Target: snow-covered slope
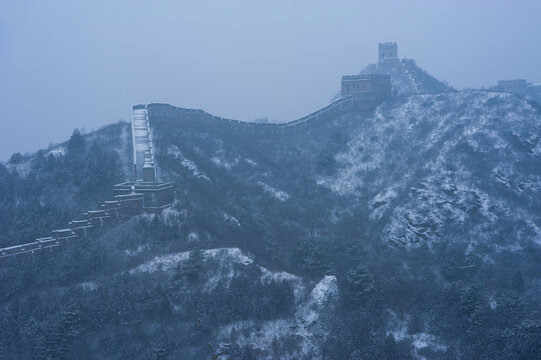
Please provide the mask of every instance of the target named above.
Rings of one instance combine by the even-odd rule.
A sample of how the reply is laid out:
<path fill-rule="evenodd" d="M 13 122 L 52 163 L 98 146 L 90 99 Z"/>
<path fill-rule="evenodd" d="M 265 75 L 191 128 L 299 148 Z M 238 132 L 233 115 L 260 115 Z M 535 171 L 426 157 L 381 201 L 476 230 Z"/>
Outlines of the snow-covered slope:
<path fill-rule="evenodd" d="M 472 246 L 482 241 L 495 249 L 508 246 L 520 249 L 530 244 L 541 244 L 541 160 L 541 144 L 540 139 L 541 117 L 537 109 L 521 99 L 511 94 L 472 91 L 448 94 L 415 96 L 396 106 L 383 106 L 363 123 L 363 127 L 355 133 L 346 150 L 335 156 L 341 168 L 335 175 L 320 178 L 319 183 L 339 194 L 367 198 L 366 202 L 358 205 L 367 209 L 370 222 L 375 229 L 381 229 L 380 237 L 382 241 L 391 245 L 415 246 L 427 242 L 440 240 L 472 242 Z M 501 236 L 504 232 L 513 236 Z"/>
<path fill-rule="evenodd" d="M 392 59 L 369 65 L 361 73 L 372 73 L 387 74 L 391 75 L 392 89 L 393 95 L 401 96 L 405 96 L 421 94 L 434 94 L 452 92 L 456 91 L 452 87 L 436 79 L 420 68 L 413 59 Z"/>
<path fill-rule="evenodd" d="M 540 107 L 541 105 L 541 84 L 537 83 L 539 84 L 532 84 L 527 87 L 526 92 L 527 90 L 526 97 L 526 98 L 537 102 Z"/>
<path fill-rule="evenodd" d="M 333 311 L 338 298 L 337 279 L 333 276 L 326 276 L 315 285 L 298 276 L 284 272 L 275 272 L 255 263 L 253 259 L 237 248 L 218 248 L 202 251 L 202 267 L 205 271 L 199 273 L 198 282 L 190 288 L 190 292 L 201 292 L 213 295 L 217 287 L 228 289 L 233 280 L 248 276 L 253 287 L 255 283 L 268 284 L 272 282 L 287 282 L 293 290 L 295 311 L 288 317 L 263 321 L 240 321 L 220 326 L 214 339 L 208 339 L 214 353 L 224 359 L 236 359 L 235 349 L 249 347 L 254 350 L 253 355 L 260 359 L 273 359 L 277 357 L 285 359 L 297 359 L 302 358 L 321 359 L 320 347 L 328 333 L 327 319 Z M 170 276 L 183 269 L 194 252 L 189 251 L 158 256 L 128 271 L 133 276 L 147 273 L 154 274 L 160 271 Z M 284 354 L 279 348 L 273 347 L 273 343 L 287 343 L 287 339 L 295 337 L 300 339 L 299 345 Z M 99 286 L 99 282 L 91 282 L 93 289 Z M 177 304 L 177 311 L 182 312 L 182 304 Z M 89 281 L 84 286 L 89 287 Z"/>
<path fill-rule="evenodd" d="M 24 357 L 118 358 L 316 359 L 379 358 L 536 358 L 539 340 L 538 299 L 541 294 L 539 264 L 541 253 L 541 113 L 536 104 L 511 94 L 480 91 L 455 91 L 404 60 L 384 62 L 371 70 L 392 72 L 396 96 L 369 113 L 351 113 L 289 135 L 265 137 L 188 120 L 189 113 L 151 118 L 161 180 L 175 183 L 175 203 L 159 215 L 140 215 L 106 233 L 54 252 L 8 263 L 1 270 L 0 327 L 15 330 L 1 339 L 0 350 L 12 357 L 19 348 Z M 39 220 L 72 216 L 80 201 L 104 201 L 111 183 L 127 175 L 129 145 L 116 140 L 126 139 L 126 124 L 117 124 L 88 136 L 78 152 L 71 142 L 0 166 L 0 214 L 11 214 L 22 222 L 3 219 L 12 234 L 40 230 Z M 32 212 L 29 200 L 39 194 L 38 211 Z M 67 205 L 52 212 L 45 209 L 63 201 Z M 77 182 L 85 186 L 78 193 Z"/>

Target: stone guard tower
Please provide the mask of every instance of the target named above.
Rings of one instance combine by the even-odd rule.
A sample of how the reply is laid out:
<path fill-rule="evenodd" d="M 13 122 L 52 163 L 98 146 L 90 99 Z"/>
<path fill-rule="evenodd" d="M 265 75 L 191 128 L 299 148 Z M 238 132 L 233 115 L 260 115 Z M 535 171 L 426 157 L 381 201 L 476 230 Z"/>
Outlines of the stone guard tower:
<path fill-rule="evenodd" d="M 354 107 L 358 110 L 370 110 L 372 109 L 387 99 L 391 97 L 391 80 L 390 75 L 384 74 L 361 74 L 359 75 L 346 75 L 342 77 L 341 86 L 341 96 L 352 95 L 352 99 L 354 103 Z"/>
<path fill-rule="evenodd" d="M 396 42 L 388 42 L 384 43 L 379 43 L 378 50 L 378 62 L 384 61 L 387 60 L 394 60 L 398 59 L 398 47 Z"/>
<path fill-rule="evenodd" d="M 143 196 L 143 210 L 152 212 L 156 212 L 168 207 L 172 204 L 174 196 L 172 183 L 164 183 L 158 182 L 154 156 L 154 149 L 146 105 L 134 105 L 132 108 L 132 129 L 134 168 L 134 181 L 115 185 L 113 189 L 117 198 L 124 198 L 127 196 Z"/>

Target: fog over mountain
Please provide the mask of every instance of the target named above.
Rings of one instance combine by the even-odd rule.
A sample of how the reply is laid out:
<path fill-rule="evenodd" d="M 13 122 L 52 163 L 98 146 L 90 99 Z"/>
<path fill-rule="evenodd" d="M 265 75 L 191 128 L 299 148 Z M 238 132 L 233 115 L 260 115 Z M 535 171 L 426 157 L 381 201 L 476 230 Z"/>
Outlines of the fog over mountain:
<path fill-rule="evenodd" d="M 34 151 L 65 139 L 75 127 L 89 130 L 121 119 L 129 120 L 129 109 L 132 104 L 161 101 L 189 107 L 202 108 L 219 115 L 245 120 L 267 117 L 274 121 L 283 121 L 301 116 L 323 106 L 338 90 L 337 80 L 342 74 L 353 73 L 375 60 L 374 44 L 384 41 L 399 41 L 401 56 L 414 58 L 436 77 L 447 81 L 456 89 L 496 85 L 498 79 L 524 78 L 534 83 L 541 82 L 539 67 L 541 60 L 539 20 L 541 5 L 538 1 L 444 1 L 383 2 L 375 1 L 275 1 L 266 4 L 241 1 L 209 1 L 194 3 L 167 1 L 158 4 L 140 0 L 115 2 L 99 0 L 81 4 L 66 0 L 47 2 L 29 0 L 0 3 L 0 101 L 3 110 L 0 119 L 0 159 L 7 160 L 12 153 Z"/>
<path fill-rule="evenodd" d="M 415 359 L 541 359 L 541 86 L 539 82 L 538 23 L 524 2 L 518 7 L 505 2 L 449 3 L 377 4 L 298 2 L 259 5 L 239 2 L 196 5 L 129 3 L 121 4 L 29 3 L 2 6 L 10 15 L 3 23 L 2 75 L 2 151 L 7 152 L 0 169 L 0 359 L 283 359 L 292 360 Z"/>

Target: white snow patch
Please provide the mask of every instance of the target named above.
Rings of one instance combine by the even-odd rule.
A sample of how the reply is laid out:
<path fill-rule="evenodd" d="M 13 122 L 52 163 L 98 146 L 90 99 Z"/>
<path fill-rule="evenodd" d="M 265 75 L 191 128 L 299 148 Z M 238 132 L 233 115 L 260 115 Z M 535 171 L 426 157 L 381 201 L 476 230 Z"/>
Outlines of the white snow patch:
<path fill-rule="evenodd" d="M 222 343 L 227 339 L 241 346 L 250 346 L 257 350 L 266 351 L 273 349 L 272 343 L 275 339 L 279 340 L 293 335 L 290 321 L 286 319 L 278 319 L 265 322 L 257 325 L 252 321 L 245 321 L 237 322 L 222 327 L 220 331 Z M 283 358 L 284 360 L 297 359 L 292 353 L 290 357 Z M 273 359 L 272 354 L 260 359 Z M 231 359 L 224 354 L 224 359 Z"/>
<path fill-rule="evenodd" d="M 260 271 L 261 269 L 262 275 L 260 281 L 264 283 L 269 283 L 272 281 L 276 281 L 278 282 L 283 281 L 287 281 L 292 285 L 295 299 L 295 302 L 298 303 L 303 295 L 305 290 L 303 283 L 301 278 L 295 275 L 285 272 L 272 272 L 267 269 L 263 267 L 259 266 Z"/>
<path fill-rule="evenodd" d="M 408 337 L 408 327 L 404 325 L 404 326 L 397 328 L 393 330 L 389 331 L 386 332 L 386 335 L 392 335 L 395 340 L 396 341 L 400 341 Z"/>
<path fill-rule="evenodd" d="M 224 218 L 224 220 L 228 223 L 236 226 L 239 227 L 241 226 L 240 223 L 237 218 L 224 212 L 223 214 Z"/>
<path fill-rule="evenodd" d="M 372 211 L 370 215 L 370 220 L 380 219 L 388 207 L 390 203 L 397 195 L 397 193 L 393 187 L 389 187 L 381 191 L 373 198 L 369 201 L 368 206 Z"/>
<path fill-rule="evenodd" d="M 331 276 L 327 275 L 314 287 L 306 303 L 299 306 L 295 315 L 297 326 L 296 334 L 302 337 L 302 353 L 307 354 L 316 353 L 321 342 L 321 338 L 325 339 L 328 334 L 328 330 L 323 327 L 318 322 L 320 314 L 324 313 L 331 300 L 336 299 L 338 294 L 337 280 L 335 276 Z M 317 339 L 314 337 L 318 333 Z"/>
<path fill-rule="evenodd" d="M 265 192 L 269 193 L 271 195 L 277 199 L 281 201 L 287 201 L 290 197 L 288 193 L 284 192 L 285 191 L 278 190 L 260 181 L 256 183 L 263 188 Z"/>
<path fill-rule="evenodd" d="M 130 274 L 141 272 L 170 271 L 176 266 L 189 258 L 191 251 L 183 252 L 159 256 L 133 269 L 129 270 Z M 251 264 L 254 260 L 243 254 L 241 250 L 237 248 L 219 248 L 217 249 L 203 250 L 203 257 L 207 260 L 213 259 L 214 260 L 218 260 L 218 263 L 222 268 L 229 267 L 235 263 L 245 265 Z"/>
<path fill-rule="evenodd" d="M 488 264 L 495 265 L 495 263 L 493 259 L 487 254 L 485 254 L 482 259 L 484 263 Z"/>
<path fill-rule="evenodd" d="M 195 242 L 199 240 L 199 236 L 198 234 L 194 232 L 190 232 L 188 235 L 187 240 L 189 242 Z"/>
<path fill-rule="evenodd" d="M 228 263 L 237 263 L 245 265 L 253 264 L 253 260 L 249 257 L 243 254 L 239 248 L 220 248 L 216 249 L 212 249 L 203 251 L 205 258 L 215 258 L 219 259 L 221 264 Z"/>
<path fill-rule="evenodd" d="M 227 170 L 231 170 L 234 166 L 238 164 L 239 160 L 239 158 L 237 158 L 232 161 L 228 161 L 225 159 L 215 156 L 211 158 L 211 160 L 215 165 L 223 167 L 227 169 Z"/>
<path fill-rule="evenodd" d="M 413 347 L 413 355 L 418 359 L 425 359 L 424 357 L 418 354 L 418 350 L 428 347 L 435 351 L 446 351 L 447 347 L 442 344 L 438 341 L 437 337 L 428 333 L 424 333 L 409 334 L 407 324 L 410 320 L 410 316 L 408 315 L 401 317 L 393 310 L 388 310 L 388 330 L 386 331 L 386 335 L 392 335 L 396 341 L 410 340 Z"/>
<path fill-rule="evenodd" d="M 156 216 L 160 216 L 154 213 L 144 213 L 136 216 L 140 220 L 144 221 L 149 222 L 153 221 Z"/>
<path fill-rule="evenodd" d="M 128 149 L 132 141 L 131 130 L 130 132 L 131 126 L 127 123 L 125 123 L 122 129 L 120 136 L 120 141 L 119 146 L 115 146 L 115 150 L 119 156 L 125 176 L 130 176 L 133 170 L 131 166 L 133 159 L 130 158 L 126 149 Z"/>
<path fill-rule="evenodd" d="M 531 219 L 525 219 L 526 223 L 530 228 L 531 229 L 533 234 L 532 233 L 529 237 L 533 243 L 534 242 L 537 245 L 541 245 L 541 230 L 537 224 Z"/>
<path fill-rule="evenodd" d="M 200 171 L 195 163 L 189 159 L 185 157 L 180 150 L 176 145 L 171 145 L 167 151 L 167 155 L 170 155 L 180 160 L 182 166 L 190 170 L 195 177 L 201 178 L 210 182 L 210 178 Z"/>
<path fill-rule="evenodd" d="M 420 349 L 429 347 L 434 350 L 439 351 L 446 351 L 447 347 L 437 341 L 437 338 L 433 335 L 425 333 L 412 334 L 412 344 L 416 351 Z M 420 359 L 426 359 L 423 357 L 416 356 Z"/>
<path fill-rule="evenodd" d="M 169 226 L 173 226 L 175 224 L 179 224 L 180 222 L 180 218 L 182 214 L 178 210 L 174 209 L 174 205 L 170 207 L 163 210 L 162 210 L 161 214 L 162 220 L 165 224 Z M 174 201 L 177 202 L 177 200 Z"/>
<path fill-rule="evenodd" d="M 492 246 L 494 247 L 494 248 L 498 253 L 506 251 L 517 253 L 521 252 L 523 249 L 523 248 L 520 244 L 516 243 L 509 245 L 504 245 L 504 246 L 496 244 Z"/>
<path fill-rule="evenodd" d="M 396 312 L 392 310 L 388 310 L 388 325 L 386 326 L 390 329 L 386 331 L 386 335 L 392 335 L 396 341 L 400 341 L 404 339 L 409 337 L 407 324 L 409 320 L 409 316 L 405 316 L 405 318 L 400 318 Z"/>
<path fill-rule="evenodd" d="M 215 289 L 219 283 L 224 278 L 223 274 L 221 274 L 213 276 L 206 280 L 202 287 L 202 291 L 208 293 Z M 229 274 L 226 276 L 227 284 L 230 284 L 230 282 L 234 274 L 227 273 Z"/>
<path fill-rule="evenodd" d="M 138 254 L 142 252 L 147 248 L 147 246 L 139 245 L 135 250 L 129 249 L 124 249 L 122 252 L 122 254 L 129 256 L 133 256 Z"/>
<path fill-rule="evenodd" d="M 492 295 L 489 299 L 489 305 L 491 309 L 491 310 L 495 310 L 496 309 L 498 305 L 496 300 L 495 300 L 493 296 Z"/>
<path fill-rule="evenodd" d="M 5 165 L 7 169 L 16 171 L 19 176 L 23 178 L 25 178 L 29 173 L 31 169 L 31 163 L 30 158 L 26 160 L 21 162 L 22 163 L 14 164 L 5 164 Z"/>
<path fill-rule="evenodd" d="M 337 280 L 335 276 L 327 275 L 314 287 L 311 293 L 311 298 L 316 305 L 321 309 L 325 307 L 330 299 L 338 294 Z"/>
<path fill-rule="evenodd" d="M 87 292 L 94 291 L 98 289 L 98 285 L 96 282 L 91 281 L 87 282 L 84 282 L 79 285 L 81 286 L 83 291 Z"/>
<path fill-rule="evenodd" d="M 54 155 L 52 156 L 57 157 L 64 156 L 66 152 L 66 151 L 65 147 L 61 146 L 54 148 L 49 151 L 48 154 L 49 155 Z"/>
<path fill-rule="evenodd" d="M 203 255 L 205 259 L 214 261 L 212 269 L 207 275 L 211 276 L 205 281 L 203 288 L 203 292 L 211 292 L 221 281 L 225 287 L 229 287 L 230 284 L 233 278 L 239 274 L 238 270 L 235 267 L 236 264 L 246 266 L 252 264 L 253 260 L 249 257 L 243 254 L 241 250 L 237 248 L 222 248 L 203 251 Z"/>
<path fill-rule="evenodd" d="M 275 339 L 279 341 L 296 336 L 301 337 L 301 348 L 280 358 L 283 359 L 322 359 L 319 347 L 328 335 L 328 330 L 325 325 L 318 321 L 320 315 L 328 311 L 328 303 L 338 295 L 335 276 L 325 276 L 314 288 L 306 301 L 299 304 L 294 319 L 280 319 L 258 323 L 251 321 L 245 321 L 233 323 L 221 328 L 219 339 L 223 343 L 235 343 L 241 346 L 250 346 L 255 349 L 264 351 L 266 355 L 261 355 L 263 359 L 274 359 L 276 354 L 272 354 L 272 344 Z M 274 273 L 264 270 L 264 277 L 291 279 L 297 279 L 294 275 L 283 273 Z"/>
<path fill-rule="evenodd" d="M 177 265 L 181 262 L 185 260 L 189 257 L 190 252 L 183 252 L 181 253 L 172 254 L 161 256 L 155 257 L 154 259 L 139 266 L 133 269 L 129 270 L 129 273 L 132 274 L 140 272 L 145 272 L 152 273 L 156 271 L 168 271 L 173 269 Z"/>

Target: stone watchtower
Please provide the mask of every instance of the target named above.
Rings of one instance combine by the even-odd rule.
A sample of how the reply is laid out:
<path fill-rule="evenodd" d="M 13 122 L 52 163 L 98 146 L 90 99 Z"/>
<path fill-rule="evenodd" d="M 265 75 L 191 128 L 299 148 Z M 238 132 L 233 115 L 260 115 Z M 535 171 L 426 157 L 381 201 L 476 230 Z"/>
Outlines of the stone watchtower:
<path fill-rule="evenodd" d="M 379 43 L 378 50 L 378 62 L 379 62 L 391 59 L 397 59 L 398 57 L 398 47 L 396 42 L 388 42 L 384 43 Z"/>
<path fill-rule="evenodd" d="M 153 139 L 152 133 L 150 127 L 149 116 L 147 105 L 141 104 L 132 106 L 132 124 L 134 175 L 134 181 L 130 181 L 115 185 L 113 190 L 116 195 L 117 201 L 123 201 L 138 200 L 137 205 L 142 199 L 142 210 L 149 212 L 158 212 L 171 206 L 174 200 L 174 192 L 172 183 L 164 183 L 158 181 L 155 163 Z"/>
<path fill-rule="evenodd" d="M 351 96 L 354 106 L 356 110 L 371 110 L 384 101 L 391 97 L 391 80 L 390 75 L 384 74 L 361 74 L 357 75 L 346 75 L 342 77 L 341 88 L 341 96 Z"/>

